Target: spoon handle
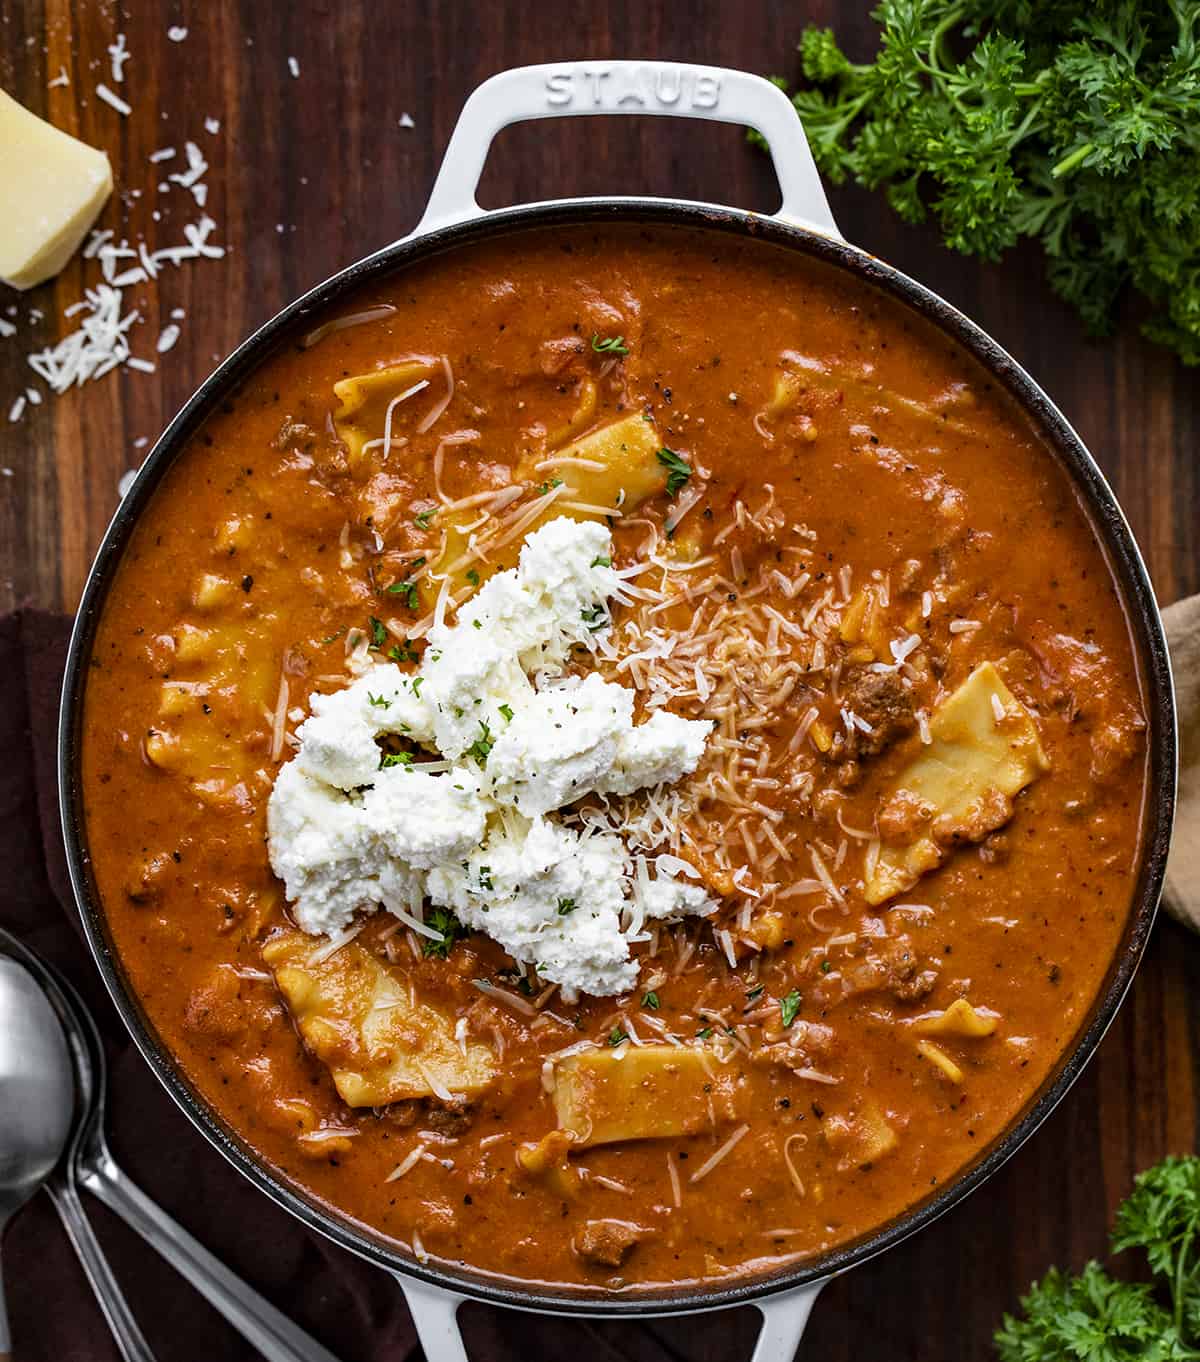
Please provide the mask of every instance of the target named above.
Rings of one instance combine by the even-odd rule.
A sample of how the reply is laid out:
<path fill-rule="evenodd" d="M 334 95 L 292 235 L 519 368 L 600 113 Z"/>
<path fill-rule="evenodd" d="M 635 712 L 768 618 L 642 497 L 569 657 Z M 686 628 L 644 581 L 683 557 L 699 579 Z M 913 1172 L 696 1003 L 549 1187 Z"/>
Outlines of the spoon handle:
<path fill-rule="evenodd" d="M 65 1180 L 54 1178 L 45 1185 L 77 1254 L 125 1362 L 155 1362 L 155 1356 L 134 1317 L 81 1204 L 76 1189 Z"/>
<path fill-rule="evenodd" d="M 6 1305 L 2 1270 L 0 1270 L 0 1362 L 11 1362 L 12 1356 L 12 1345 Z M 0 1222 L 0 1239 L 2 1239 L 4 1224 Z M 0 1269 L 2 1269 L 2 1261 L 0 1261 Z"/>
<path fill-rule="evenodd" d="M 176 1269 L 269 1362 L 338 1362 L 334 1356 L 239 1278 L 144 1194 L 116 1165 L 106 1147 L 83 1154 L 78 1167 L 78 1181 L 123 1220 Z"/>

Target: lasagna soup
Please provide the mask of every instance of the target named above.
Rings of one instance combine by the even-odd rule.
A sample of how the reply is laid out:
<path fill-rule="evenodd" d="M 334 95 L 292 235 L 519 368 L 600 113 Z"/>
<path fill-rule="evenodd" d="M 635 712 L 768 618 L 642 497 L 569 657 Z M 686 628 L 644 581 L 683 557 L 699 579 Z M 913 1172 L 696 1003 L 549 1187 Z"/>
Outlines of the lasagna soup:
<path fill-rule="evenodd" d="M 85 695 L 84 806 L 94 872 L 123 966 L 154 1026 L 204 1100 L 282 1177 L 418 1257 L 512 1277 L 606 1290 L 761 1273 L 841 1245 L 899 1215 L 972 1162 L 1028 1104 L 1084 1021 L 1122 935 L 1139 845 L 1146 754 L 1140 680 L 1105 555 L 1067 479 L 1021 411 L 956 344 L 896 302 L 844 273 L 777 248 L 698 232 L 609 226 L 529 232 L 409 268 L 283 346 L 205 426 L 166 475 L 132 537 L 103 612 Z"/>

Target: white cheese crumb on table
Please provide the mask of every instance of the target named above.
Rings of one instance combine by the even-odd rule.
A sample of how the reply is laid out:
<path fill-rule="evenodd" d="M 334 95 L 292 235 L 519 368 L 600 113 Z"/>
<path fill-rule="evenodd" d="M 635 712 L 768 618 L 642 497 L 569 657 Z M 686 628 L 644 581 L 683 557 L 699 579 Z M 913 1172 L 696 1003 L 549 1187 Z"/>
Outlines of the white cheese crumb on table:
<path fill-rule="evenodd" d="M 120 33 L 113 44 L 108 45 L 107 51 L 110 58 L 112 76 L 115 83 L 122 83 L 124 79 L 124 66 L 130 59 L 131 55 L 128 50 L 125 33 Z"/>
<path fill-rule="evenodd" d="M 99 98 L 123 116 L 129 116 L 132 111 L 132 106 L 102 83 L 96 85 L 95 93 Z"/>

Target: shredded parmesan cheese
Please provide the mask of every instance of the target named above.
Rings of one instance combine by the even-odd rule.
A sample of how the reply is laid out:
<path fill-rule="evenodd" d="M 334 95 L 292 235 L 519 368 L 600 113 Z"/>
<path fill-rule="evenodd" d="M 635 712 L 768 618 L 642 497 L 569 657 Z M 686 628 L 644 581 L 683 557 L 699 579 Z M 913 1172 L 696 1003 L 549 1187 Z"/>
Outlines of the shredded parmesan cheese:
<path fill-rule="evenodd" d="M 444 413 L 448 408 L 453 397 L 455 389 L 455 382 L 453 372 L 448 357 L 442 355 L 441 362 L 447 385 L 447 390 L 444 396 L 426 415 L 416 427 L 417 433 L 422 434 L 429 430 Z"/>
<path fill-rule="evenodd" d="M 689 1178 L 689 1182 L 694 1184 L 700 1181 L 705 1177 L 729 1155 L 735 1147 L 748 1132 L 751 1127 L 747 1124 L 742 1124 L 730 1136 Z"/>
<path fill-rule="evenodd" d="M 102 83 L 96 85 L 96 95 L 103 101 L 123 116 L 127 116 L 132 113 L 132 106 Z"/>
<path fill-rule="evenodd" d="M 672 1195 L 672 1201 L 675 1208 L 680 1208 L 682 1204 L 682 1192 L 679 1175 L 675 1163 L 674 1156 L 668 1151 L 667 1160 L 667 1166 Z"/>

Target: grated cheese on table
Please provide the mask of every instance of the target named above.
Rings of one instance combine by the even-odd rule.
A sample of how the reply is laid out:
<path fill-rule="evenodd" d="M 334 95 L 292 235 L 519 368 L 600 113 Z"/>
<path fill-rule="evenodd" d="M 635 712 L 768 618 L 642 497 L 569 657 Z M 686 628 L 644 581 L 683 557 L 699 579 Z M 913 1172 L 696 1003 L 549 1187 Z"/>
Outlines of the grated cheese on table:
<path fill-rule="evenodd" d="M 125 117 L 132 113 L 132 106 L 102 83 L 98 83 L 95 91 L 98 98 Z"/>
<path fill-rule="evenodd" d="M 85 288 L 83 299 L 64 310 L 64 318 L 79 318 L 76 327 L 57 342 L 27 356 L 29 366 L 56 396 L 103 377 L 118 366 L 147 373 L 156 371 L 155 361 L 133 354 L 130 334 L 143 319 L 138 308 L 125 306 L 124 291 L 156 279 L 163 270 L 192 260 L 224 258 L 227 249 L 213 238 L 218 225 L 207 213 L 183 226 L 183 242 L 151 249 L 145 240 L 118 239 L 113 228 L 93 230 L 81 254 L 84 260 L 98 263 L 103 280 Z M 184 145 L 187 167 L 170 175 L 160 189 L 169 193 L 173 185 L 190 193 L 201 208 L 207 203 L 207 188 L 203 178 L 210 167 L 198 145 L 189 139 Z M 160 330 L 154 349 L 160 355 L 172 349 L 180 338 L 184 309 L 174 308 L 171 323 Z M 9 421 L 18 421 L 42 399 L 39 389 L 29 388 L 9 406 Z M 109 48 L 116 81 L 129 57 L 123 34 Z M 131 112 L 130 106 L 104 85 L 97 86 L 97 96 L 122 113 Z M 150 153 L 147 159 L 152 165 L 173 159 L 177 154 L 175 146 L 165 146 Z M 18 328 L 13 322 L 0 319 L 0 338 L 15 335 Z M 206 131 L 219 132 L 219 121 L 206 119 Z M 173 41 L 183 41 L 186 29 L 169 31 Z M 28 320 L 35 324 L 43 314 L 31 309 Z"/>
<path fill-rule="evenodd" d="M 112 76 L 115 83 L 122 83 L 124 79 L 124 66 L 130 59 L 131 55 L 128 50 L 125 33 L 119 33 L 114 43 L 108 46 L 107 51 L 110 59 Z"/>

